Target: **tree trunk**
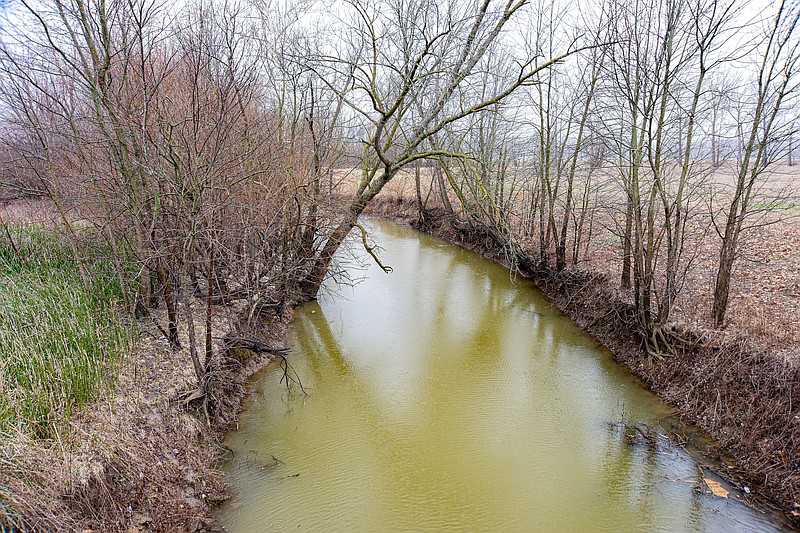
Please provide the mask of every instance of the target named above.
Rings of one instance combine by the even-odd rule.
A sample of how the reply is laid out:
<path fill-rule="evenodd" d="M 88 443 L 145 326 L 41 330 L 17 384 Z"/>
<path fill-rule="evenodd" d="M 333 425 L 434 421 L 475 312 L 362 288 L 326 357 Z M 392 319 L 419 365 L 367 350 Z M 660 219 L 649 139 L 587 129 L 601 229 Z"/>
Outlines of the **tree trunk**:
<path fill-rule="evenodd" d="M 159 282 L 164 292 L 163 297 L 165 305 L 167 310 L 168 320 L 167 338 L 172 348 L 176 350 L 181 349 L 181 344 L 178 335 L 177 319 L 178 320 L 175 294 L 173 284 L 173 276 L 171 272 L 168 272 L 163 263 L 164 260 L 160 259 L 157 262 L 157 273 Z"/>
<path fill-rule="evenodd" d="M 436 165 L 433 170 L 437 183 L 439 192 L 447 217 L 453 218 L 454 212 L 448 194 L 448 189 L 444 180 L 444 174 L 440 166 Z"/>
<path fill-rule="evenodd" d="M 730 283 L 737 245 L 738 237 L 735 220 L 729 219 L 723 239 L 720 255 L 719 265 L 715 284 L 714 299 L 712 309 L 714 324 L 718 329 L 724 325 L 729 299 Z"/>
<path fill-rule="evenodd" d="M 383 188 L 389 182 L 399 169 L 400 168 L 386 168 L 380 177 L 371 186 L 360 191 L 351 204 L 345 216 L 329 237 L 320 253 L 314 260 L 308 273 L 300 283 L 300 288 L 307 299 L 312 300 L 316 298 L 329 269 L 335 255 L 347 236 L 357 223 L 360 216 L 368 204 Z"/>
<path fill-rule="evenodd" d="M 623 238 L 623 260 L 621 282 L 622 288 L 627 289 L 631 288 L 631 273 L 632 269 L 631 254 L 632 248 L 631 244 L 632 240 L 632 235 L 633 203 L 629 193 L 626 208 L 625 228 Z"/>
<path fill-rule="evenodd" d="M 425 218 L 424 207 L 421 191 L 421 173 L 420 164 L 418 160 L 414 165 L 415 190 L 416 196 L 418 215 L 418 220 L 421 224 L 425 222 Z"/>
<path fill-rule="evenodd" d="M 310 300 L 315 299 L 326 276 L 331 263 L 335 254 L 349 233 L 356 224 L 358 218 L 365 206 L 358 208 L 356 202 L 350 207 L 350 212 L 347 216 L 335 229 L 328 239 L 325 245 L 319 255 L 314 261 L 309 273 L 301 282 L 300 287 L 305 297 Z"/>

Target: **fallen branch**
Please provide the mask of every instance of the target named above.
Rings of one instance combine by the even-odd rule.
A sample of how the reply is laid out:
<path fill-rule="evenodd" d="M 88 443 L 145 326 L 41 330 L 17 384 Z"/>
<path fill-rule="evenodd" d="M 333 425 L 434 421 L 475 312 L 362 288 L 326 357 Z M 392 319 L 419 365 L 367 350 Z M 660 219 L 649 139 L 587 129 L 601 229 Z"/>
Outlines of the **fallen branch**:
<path fill-rule="evenodd" d="M 286 358 L 283 354 L 278 354 L 277 356 L 281 361 L 280 366 L 283 373 L 280 382 L 283 383 L 285 382 L 288 390 L 290 390 L 291 383 L 296 383 L 304 395 L 309 396 L 303 385 L 298 374 L 291 366 Z M 292 375 L 290 375 L 290 370 Z"/>
<path fill-rule="evenodd" d="M 221 338 L 225 350 L 236 349 L 245 349 L 259 354 L 263 353 L 267 353 L 274 356 L 282 356 L 288 352 L 288 348 L 283 347 L 275 348 L 264 342 L 259 340 L 242 337 L 238 337 L 230 335 L 227 335 Z"/>

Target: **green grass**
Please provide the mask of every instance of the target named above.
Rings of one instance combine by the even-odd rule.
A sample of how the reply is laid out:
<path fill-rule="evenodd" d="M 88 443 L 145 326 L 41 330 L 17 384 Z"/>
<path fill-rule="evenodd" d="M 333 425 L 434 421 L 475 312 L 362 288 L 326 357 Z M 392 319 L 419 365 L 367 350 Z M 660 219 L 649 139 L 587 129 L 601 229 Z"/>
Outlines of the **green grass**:
<path fill-rule="evenodd" d="M 773 203 L 757 203 L 752 205 L 751 208 L 753 210 L 795 210 L 800 209 L 800 203 L 790 202 L 775 202 Z"/>
<path fill-rule="evenodd" d="M 55 233 L 33 227 L 15 227 L 11 231 L 16 251 L 4 233 L 0 233 L 0 434 L 19 430 L 39 438 L 54 438 L 66 425 L 74 412 L 108 388 L 114 381 L 122 352 L 129 347 L 130 336 L 119 311 L 120 287 L 110 262 L 98 259 L 88 264 L 95 287 L 88 291 L 83 288 L 77 263 L 67 243 Z"/>

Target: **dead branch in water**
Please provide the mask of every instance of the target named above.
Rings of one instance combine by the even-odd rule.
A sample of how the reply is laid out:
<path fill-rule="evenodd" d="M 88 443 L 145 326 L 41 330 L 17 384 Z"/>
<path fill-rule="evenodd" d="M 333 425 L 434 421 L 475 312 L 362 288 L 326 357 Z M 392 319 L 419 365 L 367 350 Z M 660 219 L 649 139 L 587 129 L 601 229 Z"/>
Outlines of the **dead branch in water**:
<path fill-rule="evenodd" d="M 304 395 L 308 395 L 297 372 L 293 368 L 285 356 L 289 351 L 286 347 L 276 348 L 264 342 L 259 340 L 242 337 L 237 337 L 229 335 L 222 338 L 224 348 L 226 351 L 232 349 L 242 349 L 251 351 L 258 354 L 264 353 L 269 354 L 270 359 L 280 359 L 279 365 L 283 373 L 280 382 L 285 383 L 288 389 L 293 382 L 298 386 Z"/>
<path fill-rule="evenodd" d="M 304 395 L 309 396 L 303 385 L 298 374 L 289 363 L 285 356 L 282 354 L 278 354 L 275 356 L 281 360 L 280 365 L 283 374 L 280 381 L 282 383 L 286 382 L 287 389 L 290 389 L 291 383 L 295 383 Z"/>
<path fill-rule="evenodd" d="M 256 339 L 226 335 L 222 338 L 224 350 L 239 349 L 248 350 L 258 354 L 266 353 L 275 356 L 281 356 L 288 352 L 288 348 L 283 347 L 275 348 L 264 342 Z"/>

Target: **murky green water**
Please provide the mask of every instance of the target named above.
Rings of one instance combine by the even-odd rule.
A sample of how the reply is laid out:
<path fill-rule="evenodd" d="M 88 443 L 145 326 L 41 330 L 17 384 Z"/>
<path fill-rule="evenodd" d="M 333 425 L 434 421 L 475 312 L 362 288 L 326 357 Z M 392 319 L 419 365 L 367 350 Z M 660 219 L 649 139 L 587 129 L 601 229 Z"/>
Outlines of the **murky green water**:
<path fill-rule="evenodd" d="M 238 493 L 221 511 L 221 522 L 230 532 L 297 531 L 767 531 L 777 528 L 765 515 L 736 501 L 735 493 L 727 500 L 702 492 L 703 466 L 656 435 L 649 444 L 631 427 L 640 424 L 657 429 L 674 425 L 668 408 L 636 382 L 574 324 L 549 306 L 528 281 L 511 279 L 507 270 L 468 252 L 405 228 L 373 221 L 369 223 L 393 273 L 387 275 L 371 264 L 358 285 L 345 287 L 297 311 L 290 361 L 310 395 L 287 391 L 278 368 L 261 373 L 239 431 L 230 435 L 227 443 L 235 455 L 227 470 Z"/>

